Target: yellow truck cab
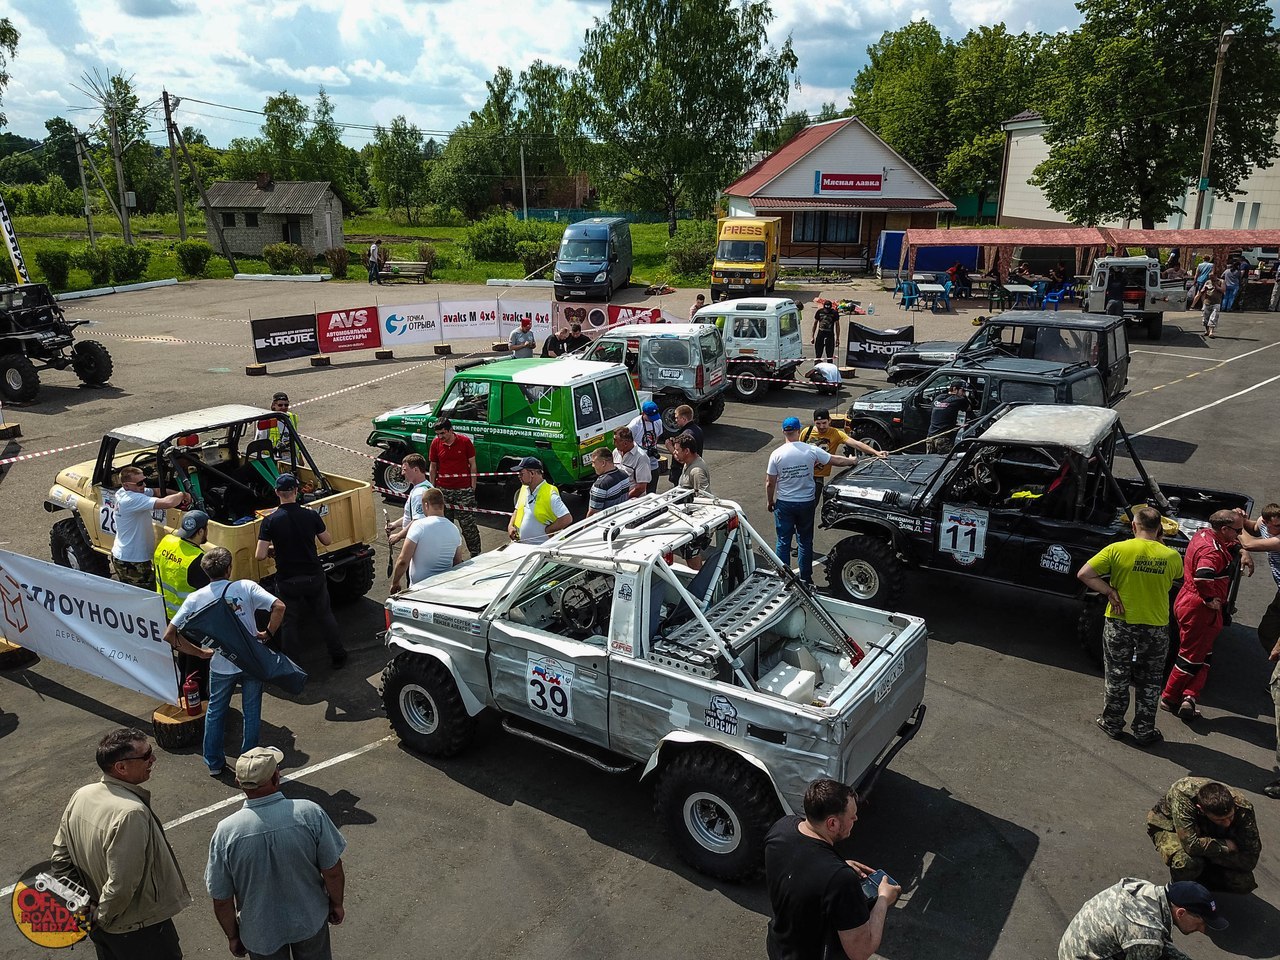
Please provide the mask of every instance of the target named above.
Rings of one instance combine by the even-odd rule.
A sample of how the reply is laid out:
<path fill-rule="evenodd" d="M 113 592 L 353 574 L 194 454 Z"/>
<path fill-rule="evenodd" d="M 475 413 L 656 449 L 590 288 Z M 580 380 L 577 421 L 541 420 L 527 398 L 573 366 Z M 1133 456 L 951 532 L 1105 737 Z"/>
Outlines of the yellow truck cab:
<path fill-rule="evenodd" d="M 781 229 L 781 217 L 725 217 L 718 221 L 716 251 L 711 274 L 711 302 L 718 302 L 723 295 L 731 299 L 749 296 L 759 296 L 774 289 L 778 278 Z"/>

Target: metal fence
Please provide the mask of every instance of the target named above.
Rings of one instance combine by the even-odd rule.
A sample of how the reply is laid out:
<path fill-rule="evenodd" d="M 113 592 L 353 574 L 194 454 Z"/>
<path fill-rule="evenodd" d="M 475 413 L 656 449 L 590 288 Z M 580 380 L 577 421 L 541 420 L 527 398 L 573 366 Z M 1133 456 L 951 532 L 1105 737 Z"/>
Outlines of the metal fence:
<path fill-rule="evenodd" d="M 667 215 L 662 212 L 615 212 L 574 208 L 547 208 L 543 209 L 529 209 L 528 220 L 567 223 L 573 223 L 592 218 L 610 218 L 621 217 L 632 223 L 662 223 L 667 221 Z M 694 219 L 696 215 L 694 211 L 689 209 L 679 209 L 676 214 L 678 220 L 687 220 Z M 517 219 L 524 219 L 522 211 L 518 209 L 513 212 Z"/>

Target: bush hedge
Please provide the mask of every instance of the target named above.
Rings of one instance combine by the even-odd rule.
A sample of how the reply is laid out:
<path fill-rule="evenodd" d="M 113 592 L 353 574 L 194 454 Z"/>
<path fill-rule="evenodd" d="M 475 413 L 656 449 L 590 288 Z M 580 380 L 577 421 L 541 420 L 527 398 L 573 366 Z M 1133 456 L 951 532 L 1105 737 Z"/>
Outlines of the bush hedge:
<path fill-rule="evenodd" d="M 709 268 L 714 258 L 716 244 L 715 235 L 715 224 L 708 221 L 683 221 L 678 224 L 676 235 L 666 241 L 667 267 L 674 274 L 680 276 L 691 276 L 703 273 Z"/>
<path fill-rule="evenodd" d="M 50 287 L 58 289 L 66 289 L 68 285 L 69 272 L 71 264 L 71 255 L 65 250 L 40 250 L 35 253 L 35 262 L 40 269 Z"/>
<path fill-rule="evenodd" d="M 350 253 L 345 247 L 335 247 L 324 250 L 324 258 L 330 272 L 335 279 L 343 279 L 347 278 L 350 259 Z"/>
<path fill-rule="evenodd" d="M 295 245 L 283 242 L 264 246 L 263 257 L 267 264 L 272 274 L 290 274 L 297 263 L 295 252 Z"/>
<path fill-rule="evenodd" d="M 110 284 L 111 270 L 111 262 L 107 249 L 103 246 L 86 246 L 75 254 L 75 262 L 78 267 L 88 273 L 93 287 L 103 287 Z"/>
<path fill-rule="evenodd" d="M 521 259 L 517 246 L 523 242 L 535 243 L 544 246 L 558 247 L 565 225 L 533 221 L 521 221 L 510 215 L 499 215 L 489 217 L 476 223 L 467 230 L 460 244 L 476 261 L 509 262 Z"/>
<path fill-rule="evenodd" d="M 209 261 L 213 254 L 213 249 L 207 242 L 198 240 L 189 240 L 178 243 L 175 247 L 176 256 L 181 270 L 186 276 L 195 277 L 204 275 Z"/>
<path fill-rule="evenodd" d="M 118 284 L 135 282 L 141 279 L 149 263 L 151 252 L 149 247 L 138 244 L 131 246 L 120 243 L 113 243 L 109 245 L 104 244 L 109 260 L 113 282 Z"/>

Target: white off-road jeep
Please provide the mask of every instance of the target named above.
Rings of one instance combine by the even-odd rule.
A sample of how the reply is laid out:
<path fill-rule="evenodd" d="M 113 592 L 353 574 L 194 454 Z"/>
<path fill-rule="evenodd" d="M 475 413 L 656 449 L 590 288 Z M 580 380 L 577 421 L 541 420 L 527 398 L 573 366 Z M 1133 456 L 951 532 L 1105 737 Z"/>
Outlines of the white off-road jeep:
<path fill-rule="evenodd" d="M 508 731 L 617 773 L 637 767 L 656 778 L 656 814 L 682 857 L 697 869 L 717 877 L 741 880 L 762 866 L 765 834 L 779 815 L 800 810 L 806 786 L 817 777 L 833 777 L 868 792 L 879 772 L 918 730 L 924 715 L 926 632 L 923 620 L 814 595 L 774 555 L 767 540 L 749 526 L 738 504 L 679 489 L 614 506 L 537 546 L 511 544 L 425 581 L 387 601 L 387 642 L 395 655 L 384 671 L 382 696 L 392 727 L 407 747 L 434 756 L 452 756 L 468 745 L 482 710 L 496 710 Z"/>

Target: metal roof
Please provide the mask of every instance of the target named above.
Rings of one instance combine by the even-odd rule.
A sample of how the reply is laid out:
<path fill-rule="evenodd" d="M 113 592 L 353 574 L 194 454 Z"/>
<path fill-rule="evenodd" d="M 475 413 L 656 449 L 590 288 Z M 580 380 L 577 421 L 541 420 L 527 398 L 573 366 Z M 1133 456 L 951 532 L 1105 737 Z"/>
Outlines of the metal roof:
<path fill-rule="evenodd" d="M 227 404 L 168 416 L 124 426 L 110 432 L 109 436 L 128 441 L 138 441 L 145 445 L 154 445 L 173 437 L 210 430 L 245 421 L 275 417 L 274 413 L 268 409 L 240 404 Z"/>
<path fill-rule="evenodd" d="M 905 232 L 904 247 L 952 246 L 961 245 L 1003 246 L 1065 246 L 1106 247 L 1109 241 L 1102 230 L 1092 227 L 1064 227 L 1060 228 L 1023 228 L 1009 229 L 995 228 L 925 229 L 911 228 Z"/>
<path fill-rule="evenodd" d="M 1032 325 L 1045 327 L 1103 331 L 1126 324 L 1126 319 L 1122 316 L 1114 316 L 1102 314 L 1087 314 L 1080 311 L 1068 311 L 1018 310 L 1009 311 L 986 318 L 983 324 L 1014 325 Z"/>
<path fill-rule="evenodd" d="M 300 182 L 276 181 L 266 190 L 260 189 L 256 181 L 228 181 L 211 183 L 206 190 L 211 207 L 258 210 L 267 213 L 286 213 L 311 212 L 323 202 L 325 194 L 330 188 L 330 182 Z"/>
<path fill-rule="evenodd" d="M 1013 409 L 992 424 L 981 436 L 982 443 L 1003 443 L 1028 446 L 1063 446 L 1085 456 L 1110 434 L 1118 421 L 1118 414 L 1111 408 L 1067 405 L 1028 405 Z"/>
<path fill-rule="evenodd" d="M 957 206 L 945 199 L 924 199 L 871 197 L 856 199 L 821 197 L 780 198 L 756 196 L 751 198 L 752 206 L 757 210 L 822 209 L 849 209 L 954 211 Z"/>

